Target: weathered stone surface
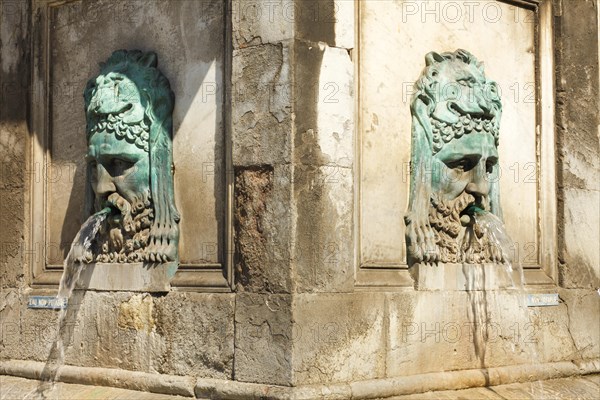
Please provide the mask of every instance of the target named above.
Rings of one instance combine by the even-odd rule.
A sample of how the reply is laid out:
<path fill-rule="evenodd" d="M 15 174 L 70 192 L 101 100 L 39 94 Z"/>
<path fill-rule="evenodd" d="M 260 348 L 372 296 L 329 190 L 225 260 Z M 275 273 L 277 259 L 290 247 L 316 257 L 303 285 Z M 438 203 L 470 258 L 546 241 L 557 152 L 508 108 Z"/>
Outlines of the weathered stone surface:
<path fill-rule="evenodd" d="M 94 367 L 119 368 L 146 372 L 154 370 L 154 361 L 162 352 L 161 346 L 162 341 L 156 330 L 156 321 L 153 315 L 154 298 L 147 294 L 136 294 L 124 292 L 91 292 L 84 293 L 78 292 L 71 298 L 66 319 L 68 328 L 62 334 L 66 348 L 66 364 Z"/>
<path fill-rule="evenodd" d="M 600 191 L 587 189 L 565 188 L 561 196 L 564 207 L 562 216 L 564 225 L 559 226 L 559 234 L 564 241 L 565 245 L 560 252 L 559 276 L 561 286 L 568 288 L 583 288 L 596 289 L 600 287 L 600 253 L 598 249 L 598 240 L 600 236 L 600 212 L 590 212 L 596 205 L 600 204 Z"/>
<path fill-rule="evenodd" d="M 352 229 L 353 207 L 352 170 L 337 165 L 323 166 L 303 165 L 297 165 L 294 171 L 294 179 L 295 201 L 297 205 L 296 236 L 294 259 L 294 272 L 295 292 L 352 292 L 354 278 L 353 273 L 353 248 L 351 239 L 353 235 Z"/>
<path fill-rule="evenodd" d="M 233 51 L 232 92 L 232 125 L 233 161 L 234 165 L 252 165 L 286 163 L 290 163 L 291 145 L 290 141 L 292 89 L 290 67 L 290 48 L 285 44 L 278 43 L 241 49 Z"/>
<path fill-rule="evenodd" d="M 587 398 L 591 399 L 600 397 L 600 386 L 594 384 L 583 378 L 565 378 L 540 382 L 522 383 L 518 383 L 494 387 L 492 390 L 504 399 L 509 400 L 534 399 L 548 398 L 562 400 L 579 398 L 583 399 Z"/>
<path fill-rule="evenodd" d="M 490 388 L 475 388 L 471 389 L 466 389 L 458 391 L 439 391 L 417 394 L 393 397 L 385 400 L 454 400 L 459 398 L 473 400 L 501 400 L 504 398 L 497 394 Z"/>
<path fill-rule="evenodd" d="M 157 264 L 138 262 L 136 263 L 97 263 L 83 264 L 81 273 L 76 287 L 79 289 L 92 290 L 128 291 L 145 292 L 168 292 L 170 289 L 170 283 L 179 265 L 175 262 L 155 263 Z"/>
<path fill-rule="evenodd" d="M 154 364 L 154 368 L 161 373 L 223 379 L 232 379 L 234 352 L 234 326 L 233 322 L 235 302 L 233 294 L 216 294 L 182 293 L 175 292 L 165 297 L 159 297 L 155 299 L 154 315 L 157 333 L 161 336 L 162 346 L 164 350 Z"/>
<path fill-rule="evenodd" d="M 64 365 L 59 368 L 57 378 L 59 382 L 115 387 L 132 390 L 138 390 L 147 392 L 180 395 L 189 397 L 193 396 L 195 378 L 159 374 L 108 368 L 86 367 Z M 18 376 L 30 379 L 41 379 L 46 368 L 45 363 L 19 360 L 13 360 L 5 362 L 0 362 L 0 374 L 5 375 Z M 46 380 L 42 385 L 44 389 L 49 386 Z"/>
<path fill-rule="evenodd" d="M 294 154 L 294 161 L 300 164 L 323 165 L 337 165 L 350 168 L 354 163 L 354 67 L 347 50 L 329 47 L 323 44 L 311 44 L 298 41 L 295 44 L 295 84 L 294 107 L 296 132 Z"/>
<path fill-rule="evenodd" d="M 600 314 L 600 294 L 595 290 L 568 290 L 564 289 L 559 291 L 560 298 L 562 299 L 567 310 L 567 325 L 568 332 L 575 346 L 574 351 L 573 359 L 596 359 L 600 353 L 600 320 L 594 317 Z"/>
<path fill-rule="evenodd" d="M 62 335 L 66 348 L 66 364 L 93 367 L 120 368 L 129 370 L 225 379 L 231 378 L 233 365 L 233 294 L 172 293 L 157 297 L 147 294 L 95 292 L 89 292 L 82 296 L 82 292 L 76 292 L 71 299 Z M 15 291 L 1 293 L 4 300 L 0 305 L 2 319 L 0 349 L 0 358 L 46 361 L 56 338 L 58 312 L 51 310 L 34 310 L 26 308 L 27 296 L 19 297 Z"/>
<path fill-rule="evenodd" d="M 39 254 L 39 249 L 27 249 L 24 239 L 25 231 L 25 214 L 24 189 L 15 187 L 6 186 L 2 187 L 0 182 L 0 224 L 2 228 L 0 231 L 0 289 L 19 286 L 19 284 L 23 284 L 27 272 L 24 268 L 23 261 L 24 250 L 33 250 L 32 255 L 34 257 Z M 0 162 L 4 158 L 3 166 L 22 164 L 16 155 L 5 158 L 1 155 L 3 149 L 0 149 Z M 4 128 L 0 127 L 1 137 L 9 137 L 8 132 Z M 0 175 L 6 172 L 0 171 Z"/>
<path fill-rule="evenodd" d="M 387 326 L 385 312 L 385 295 L 368 293 L 338 294 L 318 294 L 299 294 L 295 296 L 293 314 L 294 319 L 293 338 L 293 375 L 294 385 L 301 385 L 321 383 L 355 381 L 385 377 L 385 346 L 381 345 L 385 341 Z"/>
<path fill-rule="evenodd" d="M 235 266 L 236 272 L 236 282 L 240 291 L 279 293 L 291 291 L 290 271 L 289 267 L 292 248 L 290 241 L 285 239 L 290 235 L 289 208 L 285 207 L 289 200 L 289 167 L 283 166 L 274 167 L 262 165 L 254 167 L 238 167 L 235 171 L 235 185 L 234 200 L 235 204 L 234 221 L 236 240 Z"/>
<path fill-rule="evenodd" d="M 352 236 L 353 198 L 353 178 L 352 167 L 354 162 L 353 141 L 354 118 L 353 113 L 353 66 L 346 50 L 328 47 L 322 43 L 314 44 L 297 41 L 295 47 L 296 68 L 295 125 L 296 129 L 294 159 L 294 195 L 297 206 L 295 251 L 294 260 L 294 278 L 297 292 L 317 291 L 346 292 L 351 290 L 353 278 L 351 273 L 353 256 Z"/>
<path fill-rule="evenodd" d="M 524 294 L 513 292 L 488 292 L 479 296 L 465 292 L 429 292 L 390 294 L 387 305 L 389 312 L 389 330 L 386 369 L 388 376 L 410 375 L 429 372 L 520 364 L 530 362 L 544 362 L 571 359 L 575 351 L 569 331 L 567 310 L 565 306 L 551 307 L 525 307 Z M 443 358 L 431 358 L 429 354 L 446 354 Z M 485 325 L 474 327 L 474 321 L 485 321 Z M 487 341 L 480 340 L 487 334 Z"/>
<path fill-rule="evenodd" d="M 27 298 L 28 292 L 17 289 L 9 290 L 0 293 L 0 327 L 1 331 L 0 359 L 26 359 L 40 361 L 45 361 L 49 353 L 57 331 L 58 312 L 51 310 L 31 310 L 27 308 Z"/>
<path fill-rule="evenodd" d="M 13 3 L 4 3 L 0 12 L 0 31 L 2 39 L 0 43 L 0 122 L 0 227 L 0 289 L 7 287 L 15 287 L 23 284 L 26 273 L 23 262 L 23 240 L 26 233 L 26 192 L 29 178 L 41 179 L 41 168 L 36 172 L 30 168 L 25 168 L 28 155 L 27 149 L 29 132 L 27 125 L 30 75 L 30 35 L 29 26 L 30 2 L 15 2 Z"/>
<path fill-rule="evenodd" d="M 97 386 L 91 386 L 75 384 L 58 383 L 54 388 L 44 392 L 45 399 L 52 400 L 71 400 L 92 399 L 103 400 L 116 399 L 139 400 L 177 400 L 185 399 L 186 397 L 152 393 L 107 387 Z M 42 385 L 40 381 L 8 376 L 0 376 L 0 399 L 5 400 L 24 399 L 39 390 Z"/>
<path fill-rule="evenodd" d="M 535 360 L 538 362 L 556 362 L 565 360 L 582 359 L 581 355 L 578 351 L 573 337 L 571 332 L 570 319 L 568 305 L 564 304 L 559 304 L 558 306 L 538 307 L 528 307 L 530 325 L 522 325 L 522 329 L 523 341 L 529 346 L 524 348 L 525 352 L 530 355 L 530 361 Z M 511 321 L 506 317 L 501 327 L 510 327 Z"/>
<path fill-rule="evenodd" d="M 592 399 L 597 398 L 600 394 L 600 387 L 598 384 L 594 385 L 589 383 L 590 378 L 597 380 L 598 375 L 575 378 L 567 378 L 536 382 L 527 382 L 496 386 L 485 388 L 468 389 L 452 391 L 441 391 L 394 397 L 387 400 L 421 400 L 464 399 L 475 400 L 494 399 L 517 399 L 522 400 L 546 398 L 559 399 L 587 398 Z"/>
<path fill-rule="evenodd" d="M 294 17 L 296 5 L 293 1 L 283 0 L 279 0 L 264 2 L 250 2 L 242 0 L 233 0 L 231 4 L 231 12 L 233 28 L 234 48 L 240 48 L 271 43 L 292 39 L 294 35 Z"/>
<path fill-rule="evenodd" d="M 237 381 L 273 384 L 287 386 L 292 384 L 292 343 L 293 336 L 292 295 L 280 295 L 241 293 L 236 296 L 235 325 L 235 351 L 234 376 Z"/>
<path fill-rule="evenodd" d="M 597 288 L 600 284 L 600 256 L 598 252 L 599 222 L 598 210 L 600 185 L 600 164 L 598 156 L 600 145 L 598 138 L 599 113 L 597 105 L 600 98 L 599 79 L 598 17 L 597 10 L 598 4 L 592 1 L 580 1 L 567 3 L 563 1 L 556 23 L 557 83 L 557 134 L 558 154 L 557 176 L 558 198 L 558 245 L 560 284 L 565 287 L 572 288 L 584 287 Z"/>

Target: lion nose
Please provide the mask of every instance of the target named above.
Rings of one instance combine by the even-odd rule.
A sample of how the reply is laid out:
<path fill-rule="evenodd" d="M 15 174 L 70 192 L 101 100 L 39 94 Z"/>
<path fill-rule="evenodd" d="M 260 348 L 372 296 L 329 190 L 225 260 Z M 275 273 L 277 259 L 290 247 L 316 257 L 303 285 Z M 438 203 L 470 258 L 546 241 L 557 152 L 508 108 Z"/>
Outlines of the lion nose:
<path fill-rule="evenodd" d="M 479 103 L 479 107 L 485 112 L 483 113 L 489 114 L 490 110 L 491 112 L 491 107 L 490 107 L 485 99 L 481 99 Z"/>

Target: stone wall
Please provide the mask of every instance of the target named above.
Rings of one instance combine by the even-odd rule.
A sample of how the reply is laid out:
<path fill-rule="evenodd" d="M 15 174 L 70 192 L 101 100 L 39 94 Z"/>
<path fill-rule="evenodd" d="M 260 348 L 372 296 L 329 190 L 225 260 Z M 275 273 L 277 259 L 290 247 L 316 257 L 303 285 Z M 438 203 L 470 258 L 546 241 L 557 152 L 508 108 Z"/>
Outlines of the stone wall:
<path fill-rule="evenodd" d="M 600 235 L 600 225 L 598 207 L 600 203 L 600 167 L 598 155 L 600 151 L 598 128 L 600 123 L 597 106 L 599 95 L 598 38 L 598 3 L 594 1 L 564 1 L 558 2 L 559 8 L 556 19 L 557 73 L 557 140 L 559 151 L 557 163 L 559 249 L 560 285 L 566 288 L 587 288 L 591 289 L 600 287 L 600 253 L 598 249 L 597 239 Z"/>
<path fill-rule="evenodd" d="M 598 102 L 600 98 L 599 85 L 599 13 L 600 3 L 596 1 L 562 1 L 558 2 L 555 23 L 556 31 L 557 143 L 559 151 L 557 160 L 558 236 L 560 295 L 568 309 L 569 325 L 573 341 L 580 355 L 584 357 L 597 357 L 600 352 L 599 338 L 600 324 L 597 319 L 589 316 L 598 314 L 600 279 L 600 251 L 598 245 L 600 234 L 600 166 L 599 161 L 600 147 Z"/>
<path fill-rule="evenodd" d="M 24 240 L 28 231 L 26 223 L 27 203 L 28 205 L 27 188 L 32 177 L 28 172 L 32 168 L 27 168 L 29 143 L 28 124 L 28 114 L 30 95 L 30 61 L 29 45 L 30 9 L 27 2 L 3 3 L 0 16 L 2 40 L 0 42 L 0 60 L 2 67 L 0 74 L 1 95 L 0 108 L 0 205 L 0 244 L 0 288 L 23 286 L 27 285 L 28 271 L 22 260 Z"/>
<path fill-rule="evenodd" d="M 66 361 L 73 366 L 110 368 L 256 384 L 262 390 L 268 385 L 296 386 L 385 379 L 454 370 L 474 370 L 522 364 L 597 360 L 600 355 L 600 323 L 593 316 L 600 314 L 598 242 L 599 167 L 598 162 L 598 1 L 582 0 L 556 2 L 555 25 L 557 80 L 557 159 L 559 286 L 540 289 L 560 293 L 559 306 L 529 309 L 529 319 L 525 315 L 525 307 L 515 292 L 491 291 L 477 302 L 465 291 L 418 291 L 411 288 L 356 287 L 355 182 L 357 164 L 355 129 L 355 69 L 356 57 L 354 3 L 344 0 L 250 5 L 243 0 L 232 0 L 229 24 L 232 49 L 225 62 L 230 64 L 226 123 L 230 133 L 233 194 L 234 288 L 228 293 L 197 293 L 180 289 L 164 295 L 126 292 L 78 292 L 73 299 L 65 330 L 69 344 Z M 27 298 L 32 294 L 55 294 L 53 290 L 31 289 L 31 265 L 25 264 L 29 225 L 28 154 L 34 134 L 29 123 L 30 96 L 31 12 L 27 1 L 2 4 L 0 139 L 0 203 L 2 207 L 0 215 L 0 360 L 47 361 L 56 332 L 56 311 L 27 309 Z M 491 323 L 486 347 L 476 347 L 472 322 L 474 312 L 484 313 Z"/>

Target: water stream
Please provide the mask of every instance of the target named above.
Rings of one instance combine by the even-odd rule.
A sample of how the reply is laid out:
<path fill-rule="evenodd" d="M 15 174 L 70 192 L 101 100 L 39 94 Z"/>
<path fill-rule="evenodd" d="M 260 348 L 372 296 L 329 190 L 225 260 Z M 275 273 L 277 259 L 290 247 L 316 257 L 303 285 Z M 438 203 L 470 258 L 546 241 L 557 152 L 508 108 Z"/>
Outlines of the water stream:
<path fill-rule="evenodd" d="M 511 289 L 516 291 L 518 310 L 525 324 L 530 323 L 530 314 L 526 299 L 526 294 L 524 286 L 524 273 L 520 260 L 513 260 L 511 252 L 514 244 L 507 232 L 502 221 L 495 215 L 485 210 L 478 210 L 472 214 L 476 222 L 489 238 L 491 245 L 496 246 L 500 251 L 504 260 L 503 268 L 510 281 Z M 479 357 L 481 368 L 485 368 L 485 354 L 488 338 L 488 306 L 486 297 L 485 276 L 485 269 L 468 265 L 469 271 L 464 271 L 467 278 L 467 291 L 471 306 L 472 320 L 476 329 L 474 333 L 474 341 L 475 353 Z M 540 360 L 535 341 L 527 341 L 520 337 L 521 330 L 518 329 L 511 348 L 515 352 L 522 349 L 532 363 L 539 364 Z M 543 394 L 543 385 L 541 381 L 532 386 L 535 395 L 536 388 Z"/>
<path fill-rule="evenodd" d="M 41 376 L 42 382 L 36 392 L 37 398 L 46 399 L 48 394 L 54 387 L 60 367 L 64 364 L 65 352 L 65 341 L 67 345 L 69 340 L 66 340 L 68 324 L 67 323 L 67 317 L 72 308 L 69 303 L 82 270 L 80 260 L 89 252 L 92 242 L 96 235 L 102 223 L 111 211 L 111 207 L 107 207 L 89 217 L 85 222 L 84 222 L 72 243 L 64 262 L 64 268 L 59 287 L 57 298 L 59 300 L 65 300 L 66 307 L 62 308 L 59 313 L 58 320 L 58 330 L 56 338 L 51 349 L 50 354 Z M 72 325 L 69 329 L 73 329 Z"/>

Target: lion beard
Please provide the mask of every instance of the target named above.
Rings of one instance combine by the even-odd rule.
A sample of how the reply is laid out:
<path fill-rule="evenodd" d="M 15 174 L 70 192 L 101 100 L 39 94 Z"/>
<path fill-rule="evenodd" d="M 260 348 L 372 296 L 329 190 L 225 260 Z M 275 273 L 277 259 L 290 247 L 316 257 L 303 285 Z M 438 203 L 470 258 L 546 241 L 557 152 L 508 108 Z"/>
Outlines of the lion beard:
<path fill-rule="evenodd" d="M 407 218 L 407 230 L 408 242 L 415 245 L 409 247 L 409 254 L 414 262 L 423 262 L 434 263 L 438 262 L 455 263 L 468 263 L 472 264 L 485 263 L 502 263 L 506 262 L 501 248 L 493 241 L 488 233 L 481 225 L 476 222 L 464 227 L 461 221 L 461 213 L 470 205 L 475 203 L 475 197 L 465 191 L 455 199 L 448 201 L 441 200 L 435 194 L 430 196 L 430 202 L 428 220 L 421 223 Z"/>
<path fill-rule="evenodd" d="M 119 212 L 111 214 L 102 224 L 92 248 L 95 262 L 111 263 L 146 262 L 146 248 L 149 242 L 150 230 L 154 217 L 154 210 L 150 194 L 147 190 L 131 203 L 117 193 L 110 194 L 108 200 Z"/>

